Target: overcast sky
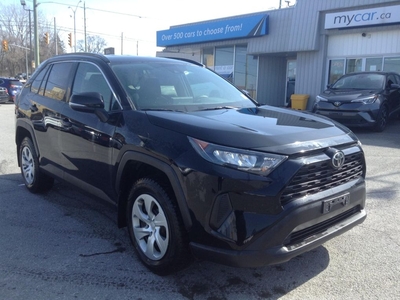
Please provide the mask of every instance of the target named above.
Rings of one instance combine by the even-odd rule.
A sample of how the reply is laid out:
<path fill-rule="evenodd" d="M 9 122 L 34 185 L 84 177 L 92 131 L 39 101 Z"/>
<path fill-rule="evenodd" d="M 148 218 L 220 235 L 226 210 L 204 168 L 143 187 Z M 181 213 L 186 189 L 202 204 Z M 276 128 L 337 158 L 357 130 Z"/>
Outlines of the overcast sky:
<path fill-rule="evenodd" d="M 84 40 L 84 20 L 86 20 L 86 30 L 88 35 L 99 35 L 105 39 L 108 47 L 114 47 L 117 54 L 121 54 L 121 48 L 124 54 L 155 56 L 155 52 L 163 48 L 156 48 L 156 31 L 165 30 L 172 26 L 213 19 L 269 10 L 278 8 L 281 0 L 248 0 L 244 1 L 234 0 L 200 0 L 196 1 L 188 0 L 88 0 L 84 1 L 56 0 L 37 0 L 37 9 L 45 14 L 48 20 L 55 23 L 66 46 L 68 33 L 74 31 L 74 12 L 75 10 L 76 34 L 77 40 Z M 1 0 L 3 5 L 12 4 L 20 5 L 20 0 Z M 28 8 L 33 9 L 33 1 L 25 0 Z M 287 7 L 287 1 L 282 0 L 282 7 Z M 291 0 L 291 5 L 296 2 Z M 86 10 L 83 9 L 85 3 Z"/>

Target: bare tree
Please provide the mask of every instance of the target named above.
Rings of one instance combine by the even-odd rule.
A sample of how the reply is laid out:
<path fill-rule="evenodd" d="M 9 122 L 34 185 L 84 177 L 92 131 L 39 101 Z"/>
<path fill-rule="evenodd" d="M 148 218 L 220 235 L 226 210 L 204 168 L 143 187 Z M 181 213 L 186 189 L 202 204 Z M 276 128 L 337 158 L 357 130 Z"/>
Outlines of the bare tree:
<path fill-rule="evenodd" d="M 103 53 L 104 48 L 107 46 L 106 40 L 97 35 L 93 35 L 95 36 L 87 36 L 87 50 L 86 52 L 95 53 Z M 85 47 L 85 45 L 84 40 L 81 40 L 77 41 L 77 51 L 80 52 L 85 52 Z"/>
<path fill-rule="evenodd" d="M 0 4 L 0 40 L 6 40 L 8 43 L 8 51 L 0 51 L 0 76 L 14 76 L 19 73 L 25 73 L 28 65 L 28 73 L 32 72 L 33 48 L 33 21 L 29 22 L 29 15 L 31 12 L 23 9 L 22 5 L 13 4 L 9 5 Z M 57 45 L 59 54 L 65 52 L 64 45 L 60 41 L 57 33 L 54 39 L 53 26 L 48 22 L 43 14 L 39 12 L 38 17 L 39 52 L 41 61 L 55 55 L 55 42 Z M 47 31 L 50 35 L 49 44 L 44 41 L 44 35 Z"/>

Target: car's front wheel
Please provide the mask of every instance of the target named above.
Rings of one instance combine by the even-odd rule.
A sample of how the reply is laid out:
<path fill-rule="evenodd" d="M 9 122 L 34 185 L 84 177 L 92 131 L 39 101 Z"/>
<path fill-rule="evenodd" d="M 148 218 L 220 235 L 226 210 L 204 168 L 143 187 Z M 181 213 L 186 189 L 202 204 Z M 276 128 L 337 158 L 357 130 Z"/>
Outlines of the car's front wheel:
<path fill-rule="evenodd" d="M 21 173 L 23 177 L 25 185 L 31 193 L 36 193 L 45 192 L 52 188 L 54 183 L 54 179 L 46 174 L 40 171 L 39 166 L 39 161 L 38 156 L 34 147 L 32 141 L 29 137 L 25 137 L 21 143 L 19 149 L 19 156 Z"/>
<path fill-rule="evenodd" d="M 154 181 L 148 178 L 144 178 L 137 181 L 133 186 L 129 195 L 127 207 L 127 220 L 129 235 L 140 259 L 150 270 L 159 275 L 166 275 L 183 268 L 190 262 L 190 255 L 186 235 L 184 231 L 178 208 L 175 202 L 170 197 L 164 188 Z"/>
<path fill-rule="evenodd" d="M 380 109 L 377 117 L 375 127 L 374 126 L 375 131 L 380 132 L 381 132 L 386 128 L 389 118 L 389 110 L 386 104 L 383 104 Z"/>

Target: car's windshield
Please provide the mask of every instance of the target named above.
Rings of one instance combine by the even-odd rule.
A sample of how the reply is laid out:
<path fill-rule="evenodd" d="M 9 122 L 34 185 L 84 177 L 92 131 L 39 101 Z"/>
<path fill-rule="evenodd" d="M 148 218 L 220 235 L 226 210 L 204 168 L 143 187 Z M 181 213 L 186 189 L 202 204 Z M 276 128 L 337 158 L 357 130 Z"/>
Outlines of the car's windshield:
<path fill-rule="evenodd" d="M 121 64 L 114 64 L 112 67 L 119 80 L 134 104 L 138 109 L 145 110 L 167 110 L 190 111 L 224 108 L 233 108 L 254 107 L 256 104 L 224 79 L 207 69 L 193 64 L 179 61 L 163 62 L 156 62 L 152 61 L 148 62 Z"/>
<path fill-rule="evenodd" d="M 381 74 L 374 74 L 366 73 L 364 74 L 356 74 L 342 77 L 331 87 L 334 89 L 369 89 L 367 90 L 376 89 L 383 89 L 385 81 L 385 76 Z"/>

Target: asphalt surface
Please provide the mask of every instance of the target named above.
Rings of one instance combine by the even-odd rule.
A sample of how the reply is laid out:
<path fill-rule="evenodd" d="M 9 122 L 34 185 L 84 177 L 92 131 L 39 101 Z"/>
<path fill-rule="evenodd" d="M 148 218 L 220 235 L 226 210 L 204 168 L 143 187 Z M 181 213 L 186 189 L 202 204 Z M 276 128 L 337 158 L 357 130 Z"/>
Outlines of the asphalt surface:
<path fill-rule="evenodd" d="M 0 105 L 0 295 L 0 300 L 19 299 L 205 299 L 213 300 L 230 299 L 400 299 L 400 222 L 398 216 L 400 212 L 400 121 L 396 120 L 382 134 L 359 129 L 355 132 L 363 143 L 367 161 L 367 219 L 363 224 L 315 249 L 284 264 L 254 269 L 237 269 L 206 262 L 195 262 L 188 268 L 174 275 L 162 277 L 153 274 L 140 264 L 132 248 L 126 229 L 117 229 L 114 209 L 106 204 L 82 194 L 65 184 L 57 182 L 54 188 L 45 195 L 33 195 L 26 190 L 17 166 L 14 138 L 14 105 Z"/>

